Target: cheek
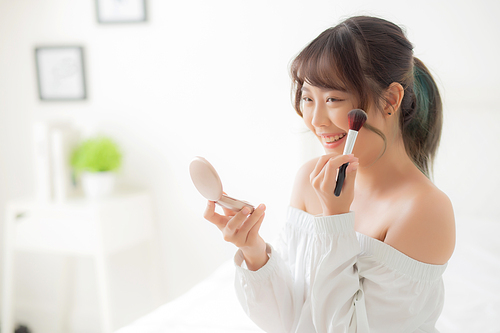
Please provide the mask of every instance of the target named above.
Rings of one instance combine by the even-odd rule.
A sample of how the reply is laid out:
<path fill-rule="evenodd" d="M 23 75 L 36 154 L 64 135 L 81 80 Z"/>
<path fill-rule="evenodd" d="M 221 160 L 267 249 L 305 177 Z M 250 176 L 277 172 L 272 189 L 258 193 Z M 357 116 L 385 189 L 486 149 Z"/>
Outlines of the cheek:
<path fill-rule="evenodd" d="M 380 111 L 376 110 L 372 110 L 370 109 L 367 114 L 369 119 L 368 122 L 371 126 L 376 128 L 384 132 L 385 134 L 385 121 L 383 116 Z"/>
<path fill-rule="evenodd" d="M 315 129 L 314 128 L 312 125 L 312 115 L 303 111 L 303 117 L 302 117 L 305 124 L 310 130 L 314 132 Z"/>
<path fill-rule="evenodd" d="M 384 142 L 382 138 L 377 134 L 365 128 L 362 128 L 359 133 L 353 150 L 353 154 L 360 159 L 360 165 L 367 166 L 374 162 L 382 153 L 384 149 Z"/>
<path fill-rule="evenodd" d="M 336 124 L 337 127 L 344 130 L 347 132 L 349 131 L 349 123 L 347 115 L 347 112 L 343 112 L 341 113 L 339 112 L 334 119 L 331 120 Z"/>

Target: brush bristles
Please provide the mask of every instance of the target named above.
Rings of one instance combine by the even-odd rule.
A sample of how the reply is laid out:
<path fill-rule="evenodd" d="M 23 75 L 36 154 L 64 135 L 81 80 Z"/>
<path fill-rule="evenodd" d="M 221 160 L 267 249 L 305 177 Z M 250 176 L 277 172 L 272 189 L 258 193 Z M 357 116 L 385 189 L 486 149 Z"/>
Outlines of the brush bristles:
<path fill-rule="evenodd" d="M 367 119 L 367 115 L 363 110 L 359 109 L 352 109 L 348 114 L 349 129 L 356 131 L 359 131 Z"/>

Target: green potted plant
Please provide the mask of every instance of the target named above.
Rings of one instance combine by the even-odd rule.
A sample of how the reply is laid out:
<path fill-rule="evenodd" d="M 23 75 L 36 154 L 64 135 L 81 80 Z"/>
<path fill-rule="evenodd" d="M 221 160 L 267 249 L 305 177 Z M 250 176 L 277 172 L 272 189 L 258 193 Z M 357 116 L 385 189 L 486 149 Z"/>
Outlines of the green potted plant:
<path fill-rule="evenodd" d="M 72 153 L 70 163 L 76 175 L 81 175 L 82 187 L 86 195 L 91 198 L 98 198 L 108 196 L 113 192 L 116 177 L 116 173 L 121 166 L 122 160 L 122 155 L 118 146 L 112 139 L 104 136 L 100 136 L 86 139 L 78 145 Z"/>

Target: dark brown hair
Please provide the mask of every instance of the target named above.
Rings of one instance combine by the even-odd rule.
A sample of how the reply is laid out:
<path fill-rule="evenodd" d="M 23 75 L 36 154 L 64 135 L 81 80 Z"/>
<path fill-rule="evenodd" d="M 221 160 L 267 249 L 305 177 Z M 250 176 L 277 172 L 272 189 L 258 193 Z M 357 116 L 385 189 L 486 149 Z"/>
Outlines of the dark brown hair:
<path fill-rule="evenodd" d="M 291 65 L 291 75 L 293 82 L 294 107 L 297 113 L 302 116 L 301 106 L 302 88 L 305 82 L 314 86 L 345 91 L 353 94 L 359 103 L 356 107 L 367 111 L 370 104 L 380 108 L 380 101 L 384 99 L 384 93 L 391 83 L 396 82 L 400 83 L 404 89 L 404 96 L 401 104 L 400 125 L 406 152 L 421 171 L 428 176 L 440 139 L 442 124 L 442 104 L 438 88 L 429 71 L 421 61 L 413 56 L 413 47 L 400 27 L 384 19 L 366 16 L 358 16 L 349 18 L 336 26 L 324 31 L 300 52 Z M 381 131 L 365 123 L 364 127 L 377 133 L 387 143 L 386 139 Z"/>

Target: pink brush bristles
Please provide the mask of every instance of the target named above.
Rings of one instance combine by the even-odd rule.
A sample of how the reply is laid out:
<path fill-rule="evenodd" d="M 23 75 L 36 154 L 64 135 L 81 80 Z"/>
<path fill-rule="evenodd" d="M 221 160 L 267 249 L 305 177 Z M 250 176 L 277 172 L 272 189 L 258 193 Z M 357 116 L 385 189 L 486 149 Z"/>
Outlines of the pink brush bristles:
<path fill-rule="evenodd" d="M 366 121 L 367 119 L 367 114 L 363 110 L 359 109 L 352 109 L 348 114 L 349 132 L 347 136 L 346 143 L 344 149 L 344 155 L 351 154 L 358 132 Z M 346 173 L 346 169 L 349 163 L 344 163 L 339 169 L 336 185 L 334 192 L 335 196 L 340 196 Z"/>
<path fill-rule="evenodd" d="M 352 109 L 348 114 L 349 129 L 356 131 L 359 131 L 367 119 L 367 115 L 363 110 L 359 109 Z"/>

